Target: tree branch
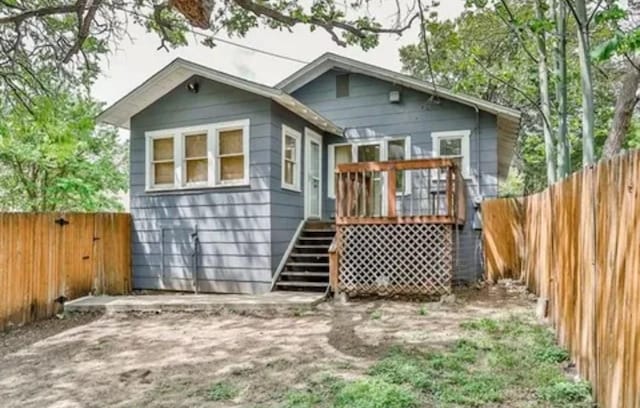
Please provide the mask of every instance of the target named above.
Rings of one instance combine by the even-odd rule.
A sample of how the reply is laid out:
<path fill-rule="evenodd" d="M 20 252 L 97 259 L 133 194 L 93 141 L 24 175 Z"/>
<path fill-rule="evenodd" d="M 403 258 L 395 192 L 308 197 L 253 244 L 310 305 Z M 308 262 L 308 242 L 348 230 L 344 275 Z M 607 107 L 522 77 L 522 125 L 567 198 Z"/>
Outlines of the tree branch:
<path fill-rule="evenodd" d="M 533 99 L 524 91 L 505 80 L 499 77 L 492 72 L 474 55 L 470 53 L 471 57 L 473 58 L 477 65 L 481 67 L 486 74 L 493 79 L 501 83 L 510 88 L 522 96 L 539 112 L 545 123 L 545 125 L 551 128 L 551 125 L 548 121 L 537 101 Z"/>
<path fill-rule="evenodd" d="M 423 44 L 425 51 L 427 65 L 432 85 L 434 89 L 434 94 L 437 98 L 437 85 L 435 80 L 433 68 L 432 66 L 431 55 L 427 38 L 426 29 L 426 20 L 424 15 L 424 11 L 422 3 L 422 0 L 418 0 L 419 14 L 421 26 L 421 35 Z"/>
<path fill-rule="evenodd" d="M 528 48 L 521 34 L 518 29 L 515 25 L 516 20 L 514 15 L 505 0 L 499 0 L 503 6 L 509 17 L 508 22 L 500 13 L 496 13 L 501 20 L 508 26 L 515 35 L 522 47 L 525 52 L 533 62 L 538 63 L 538 61 L 533 54 Z"/>
<path fill-rule="evenodd" d="M 327 21 L 316 17 L 310 16 L 308 20 L 302 21 L 302 20 L 283 13 L 270 7 L 255 2 L 251 0 L 235 0 L 236 4 L 244 9 L 253 13 L 257 16 L 262 16 L 267 17 L 286 25 L 291 26 L 301 23 L 305 23 L 319 26 L 326 30 L 337 44 L 345 47 L 346 43 L 338 37 L 334 30 L 335 28 L 343 30 L 359 38 L 364 38 L 367 33 L 372 34 L 396 34 L 400 35 L 411 27 L 413 23 L 420 15 L 415 13 L 405 26 L 396 28 L 385 28 L 369 26 L 370 27 L 357 27 L 349 23 L 338 21 Z"/>
<path fill-rule="evenodd" d="M 24 21 L 28 19 L 47 16 L 51 15 L 62 14 L 67 14 L 75 12 L 77 9 L 77 4 L 69 4 L 67 5 L 45 7 L 33 10 L 28 11 L 18 14 L 10 16 L 0 18 L 0 25 L 9 24 L 14 24 L 18 25 Z"/>

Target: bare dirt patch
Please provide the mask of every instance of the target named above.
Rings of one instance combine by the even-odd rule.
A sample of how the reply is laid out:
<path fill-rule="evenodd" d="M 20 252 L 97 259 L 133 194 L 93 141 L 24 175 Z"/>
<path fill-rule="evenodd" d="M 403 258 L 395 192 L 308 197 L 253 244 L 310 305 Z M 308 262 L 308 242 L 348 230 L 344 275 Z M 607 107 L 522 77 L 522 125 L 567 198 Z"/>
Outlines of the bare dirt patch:
<path fill-rule="evenodd" d="M 515 315 L 530 315 L 533 303 L 520 288 L 503 286 L 468 290 L 458 293 L 456 302 L 448 304 L 370 300 L 342 304 L 327 303 L 310 312 L 264 317 L 232 315 L 170 314 L 131 316 L 106 316 L 96 320 L 78 321 L 80 326 L 63 320 L 51 322 L 52 328 L 28 337 L 36 341 L 26 341 L 24 346 L 3 346 L 4 353 L 0 357 L 0 400 L 7 406 L 36 407 L 119 407 L 142 406 L 165 407 L 277 407 L 282 405 L 286 392 L 328 374 L 348 379 L 359 376 L 392 346 L 409 345 L 436 347 L 455 341 L 461 334 L 460 323 L 474 319 Z"/>
<path fill-rule="evenodd" d="M 57 334 L 77 326 L 86 324 L 98 319 L 101 315 L 93 314 L 75 314 L 77 315 L 68 316 L 63 319 L 55 317 L 45 320 L 39 321 L 20 327 L 13 327 L 4 331 L 0 331 L 0 356 L 19 350 L 39 341 Z"/>

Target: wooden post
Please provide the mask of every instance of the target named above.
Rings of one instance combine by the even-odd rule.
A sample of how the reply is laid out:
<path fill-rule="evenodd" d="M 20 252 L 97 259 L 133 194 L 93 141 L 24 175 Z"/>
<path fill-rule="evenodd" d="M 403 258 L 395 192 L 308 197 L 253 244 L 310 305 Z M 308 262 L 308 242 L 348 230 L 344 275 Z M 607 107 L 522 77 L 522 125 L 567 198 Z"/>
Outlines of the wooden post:
<path fill-rule="evenodd" d="M 396 198 L 397 182 L 396 173 L 396 169 L 392 167 L 387 173 L 387 185 L 388 187 L 387 191 L 388 213 L 388 217 L 397 217 Z"/>
<path fill-rule="evenodd" d="M 447 188 L 446 192 L 447 216 L 452 217 L 454 214 L 454 210 L 453 187 L 453 181 L 452 174 L 453 170 L 452 167 L 447 167 L 447 184 L 446 188 Z"/>
<path fill-rule="evenodd" d="M 336 294 L 338 293 L 338 272 L 339 262 L 337 246 L 337 241 L 335 237 L 329 249 L 329 279 L 330 287 L 333 293 Z"/>

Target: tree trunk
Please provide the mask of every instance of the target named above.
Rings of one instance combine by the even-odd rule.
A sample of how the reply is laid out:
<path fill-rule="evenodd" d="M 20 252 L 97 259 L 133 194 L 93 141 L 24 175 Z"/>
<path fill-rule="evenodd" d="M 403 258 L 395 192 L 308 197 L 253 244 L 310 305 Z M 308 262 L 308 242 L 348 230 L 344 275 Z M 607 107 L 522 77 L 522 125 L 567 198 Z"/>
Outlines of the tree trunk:
<path fill-rule="evenodd" d="M 595 162 L 594 145 L 594 110 L 592 77 L 590 57 L 589 32 L 586 4 L 586 0 L 575 0 L 575 7 L 577 27 L 578 49 L 582 90 L 582 121 L 583 155 L 583 166 L 587 166 L 591 165 Z"/>
<path fill-rule="evenodd" d="M 556 179 L 556 165 L 555 142 L 551 127 L 551 119 L 548 70 L 546 46 L 546 40 L 544 31 L 540 31 L 536 36 L 536 41 L 538 53 L 539 89 L 540 95 L 541 109 L 543 117 L 543 131 L 545 147 L 546 164 L 547 172 L 547 181 L 549 185 L 555 183 Z M 536 15 L 539 20 L 545 19 L 545 15 L 539 0 L 535 2 L 536 6 Z"/>
<path fill-rule="evenodd" d="M 621 87 L 616 102 L 612 125 L 604 145 L 602 157 L 607 158 L 615 156 L 620 150 L 627 134 L 630 126 L 634 110 L 640 99 L 638 93 L 638 89 L 640 85 L 640 71 L 631 64 L 628 64 L 628 69 L 623 78 Z"/>
<path fill-rule="evenodd" d="M 571 164 L 570 145 L 568 137 L 567 84 L 566 47 L 567 24 L 566 5 L 563 0 L 553 0 L 552 3 L 556 25 L 556 33 L 557 39 L 554 51 L 555 56 L 556 80 L 556 97 L 558 105 L 557 155 L 557 179 L 559 180 L 568 176 L 571 171 Z"/>

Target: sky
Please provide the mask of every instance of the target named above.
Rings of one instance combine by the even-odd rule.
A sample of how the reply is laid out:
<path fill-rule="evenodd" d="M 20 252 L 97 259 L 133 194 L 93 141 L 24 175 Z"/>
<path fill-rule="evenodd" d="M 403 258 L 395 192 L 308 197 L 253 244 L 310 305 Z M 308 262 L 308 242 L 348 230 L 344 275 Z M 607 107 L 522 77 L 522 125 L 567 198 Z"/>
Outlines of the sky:
<path fill-rule="evenodd" d="M 160 42 L 156 35 L 145 33 L 144 29 L 138 26 L 132 26 L 130 33 L 134 40 L 125 40 L 119 45 L 119 49 L 102 63 L 102 74 L 92 88 L 93 97 L 110 105 L 142 83 L 146 79 L 176 58 L 180 57 L 224 72 L 268 85 L 272 85 L 299 69 L 303 64 L 277 58 L 223 43 L 212 49 L 198 44 L 198 38 L 191 38 L 190 45 L 166 52 L 158 49 Z M 413 29 L 401 36 L 391 35 L 380 36 L 380 46 L 366 52 L 355 46 L 344 48 L 333 43 L 328 34 L 320 29 L 312 34 L 306 26 L 296 27 L 293 33 L 262 28 L 251 30 L 245 38 L 231 38 L 232 41 L 251 47 L 309 62 L 326 52 L 332 52 L 386 68 L 399 71 L 401 67 L 397 50 L 403 45 L 415 43 L 418 38 L 418 24 L 414 23 Z M 438 10 L 441 19 L 456 17 L 463 10 L 464 0 L 443 0 Z M 380 0 L 382 4 L 377 6 L 374 15 L 381 22 L 393 23 L 389 18 L 395 8 L 393 0 Z"/>

